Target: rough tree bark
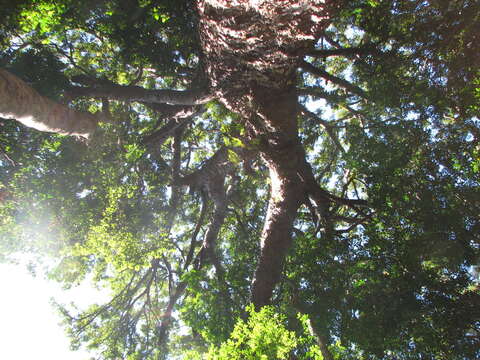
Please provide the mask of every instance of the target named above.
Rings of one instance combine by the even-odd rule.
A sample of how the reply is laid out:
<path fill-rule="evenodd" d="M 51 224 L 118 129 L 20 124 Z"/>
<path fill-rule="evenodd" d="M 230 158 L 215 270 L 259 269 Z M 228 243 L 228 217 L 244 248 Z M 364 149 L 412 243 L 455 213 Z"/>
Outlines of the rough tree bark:
<path fill-rule="evenodd" d="M 333 1 L 269 0 L 199 0 L 200 32 L 208 77 L 211 81 L 211 92 L 231 110 L 241 115 L 252 139 L 259 143 L 259 150 L 269 170 L 270 175 L 271 191 L 267 215 L 261 239 L 261 254 L 252 285 L 252 302 L 258 307 L 268 304 L 280 277 L 286 252 L 291 243 L 293 224 L 298 210 L 309 191 L 306 180 L 313 178 L 310 167 L 305 166 L 305 152 L 298 138 L 297 121 L 298 109 L 295 88 L 297 70 L 305 54 L 313 48 L 315 40 L 319 38 L 329 23 L 333 9 Z"/>
<path fill-rule="evenodd" d="M 85 138 L 89 138 L 93 133 L 97 127 L 98 117 L 92 114 L 85 112 L 76 111 L 64 105 L 57 103 L 42 96 L 22 80 L 5 70 L 0 68 L 0 117 L 7 119 L 14 119 L 26 126 L 40 131 L 57 133 L 64 135 L 73 135 Z"/>

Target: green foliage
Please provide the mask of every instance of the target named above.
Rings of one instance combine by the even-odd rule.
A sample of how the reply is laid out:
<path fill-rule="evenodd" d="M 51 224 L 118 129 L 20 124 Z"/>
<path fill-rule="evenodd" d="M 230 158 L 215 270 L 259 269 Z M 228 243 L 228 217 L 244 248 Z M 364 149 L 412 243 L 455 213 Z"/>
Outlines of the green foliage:
<path fill-rule="evenodd" d="M 479 287 L 470 270 L 480 262 L 480 149 L 478 43 L 479 1 L 403 1 L 359 0 L 343 2 L 324 37 L 317 45 L 319 50 L 359 48 L 365 51 L 349 56 L 308 56 L 310 63 L 363 89 L 366 99 L 320 77 L 298 72 L 299 104 L 312 109 L 313 116 L 298 116 L 298 135 L 320 185 L 336 196 L 367 199 L 369 208 L 355 209 L 334 204 L 323 214 L 312 215 L 312 210 L 302 206 L 295 221 L 294 240 L 270 306 L 256 311 L 249 306 L 251 283 L 260 252 L 259 240 L 268 205 L 269 187 L 267 169 L 258 154 L 260 139 L 252 137 L 241 118 L 215 100 L 205 105 L 201 116 L 188 119 L 160 143 L 148 143 L 148 136 L 168 125 L 177 108 L 108 101 L 112 122 L 103 125 L 88 145 L 69 138 L 31 131 L 13 121 L 0 119 L 0 261 L 12 260 L 20 251 L 56 258 L 56 266 L 47 270 L 50 277 L 71 288 L 87 278 L 111 294 L 110 300 L 81 311 L 73 306 L 59 305 L 74 346 L 87 345 L 103 359 L 159 359 L 171 357 L 190 359 L 322 359 L 321 342 L 334 359 L 474 359 L 479 357 Z M 69 91 L 72 76 L 81 74 L 104 83 L 182 90 L 205 82 L 196 29 L 198 19 L 193 1 L 156 0 L 56 1 L 38 0 L 1 3 L 1 65 L 18 75 L 44 95 L 58 100 Z M 229 190 L 225 218 L 213 248 L 221 266 L 199 255 L 214 215 L 215 202 L 208 194 L 212 184 L 179 185 L 178 180 L 196 172 L 222 147 L 227 147 L 225 190 Z M 101 111 L 100 99 L 72 99 L 70 106 L 89 111 Z M 167 313 L 172 300 L 177 304 Z"/>
<path fill-rule="evenodd" d="M 287 359 L 289 354 L 297 345 L 297 340 L 294 332 L 287 330 L 284 325 L 284 317 L 276 313 L 272 308 L 264 307 L 257 313 L 251 305 L 247 308 L 248 320 L 238 320 L 229 339 L 217 348 L 211 348 L 205 358 L 209 360 L 238 360 L 245 359 L 260 360 L 273 359 L 277 360 Z"/>

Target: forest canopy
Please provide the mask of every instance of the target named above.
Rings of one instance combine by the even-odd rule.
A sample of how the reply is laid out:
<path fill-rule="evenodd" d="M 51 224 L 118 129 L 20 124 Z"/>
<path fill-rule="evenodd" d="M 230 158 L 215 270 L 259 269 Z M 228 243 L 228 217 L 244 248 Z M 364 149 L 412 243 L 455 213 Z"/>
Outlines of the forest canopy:
<path fill-rule="evenodd" d="M 74 305 L 56 304 L 74 348 L 85 346 L 99 359 L 373 359 L 475 359 L 480 357 L 480 136 L 480 3 L 475 0 L 308 0 L 32 0 L 0 3 L 0 261 L 11 261 L 21 253 L 34 254 L 36 269 L 68 288 L 89 280 L 109 294 L 110 300 L 81 310 Z"/>

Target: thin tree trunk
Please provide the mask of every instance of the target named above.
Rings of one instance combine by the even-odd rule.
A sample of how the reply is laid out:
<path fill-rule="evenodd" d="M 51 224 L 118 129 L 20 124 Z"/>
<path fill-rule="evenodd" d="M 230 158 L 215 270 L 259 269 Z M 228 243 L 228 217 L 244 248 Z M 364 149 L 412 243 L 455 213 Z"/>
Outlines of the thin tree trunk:
<path fill-rule="evenodd" d="M 4 69 L 0 69 L 0 117 L 7 119 L 14 119 L 26 126 L 40 131 L 49 132 L 65 135 L 73 135 L 89 139 L 97 127 L 98 119 L 95 115 L 85 112 L 76 111 L 64 105 L 55 102 L 41 95 L 22 80 Z"/>

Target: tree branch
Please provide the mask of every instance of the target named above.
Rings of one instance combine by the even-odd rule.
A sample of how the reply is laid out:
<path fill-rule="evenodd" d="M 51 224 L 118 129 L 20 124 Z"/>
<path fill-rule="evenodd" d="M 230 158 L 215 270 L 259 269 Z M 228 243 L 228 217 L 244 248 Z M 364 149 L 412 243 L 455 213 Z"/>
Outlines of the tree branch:
<path fill-rule="evenodd" d="M 341 87 L 354 94 L 363 98 L 368 98 L 367 94 L 364 90 L 357 86 L 343 79 L 333 75 L 305 61 L 301 61 L 301 67 L 308 72 L 314 75 L 316 75 Z"/>
<path fill-rule="evenodd" d="M 223 178 L 226 176 L 230 163 L 228 159 L 228 153 L 226 148 L 222 147 L 212 157 L 205 161 L 203 165 L 197 170 L 179 179 L 179 185 L 189 186 L 195 189 L 204 189 L 209 192 L 208 188 L 210 181 L 213 177 L 212 175 Z"/>
<path fill-rule="evenodd" d="M 337 93 L 329 92 L 319 89 L 321 88 L 315 87 L 310 87 L 306 86 L 306 87 L 297 88 L 296 92 L 298 96 L 310 96 L 316 98 L 324 99 L 330 101 L 334 103 L 338 103 L 342 101 L 342 98 L 345 98 L 345 96 L 342 96 Z"/>
<path fill-rule="evenodd" d="M 207 209 L 207 200 L 204 192 L 201 192 L 202 203 L 201 208 L 200 215 L 194 229 L 193 233 L 191 237 L 191 241 L 189 249 L 184 265 L 184 271 L 191 264 L 194 258 L 194 253 L 197 242 L 197 238 L 201 228 L 205 220 Z"/>
<path fill-rule="evenodd" d="M 311 118 L 319 123 L 325 130 L 337 147 L 342 153 L 346 153 L 345 149 L 344 149 L 339 140 L 333 131 L 331 126 L 330 125 L 327 121 L 325 121 L 315 114 L 307 109 L 306 107 L 300 105 L 300 109 L 303 114 Z"/>
<path fill-rule="evenodd" d="M 111 84 L 102 84 L 97 87 L 71 87 L 68 92 L 68 96 L 72 98 L 83 97 L 107 98 L 120 101 L 134 101 L 146 103 L 178 105 L 196 105 L 203 104 L 213 99 L 213 96 L 209 94 L 203 89 L 188 90 L 150 89 L 146 89 L 138 86 L 134 86 Z"/>
<path fill-rule="evenodd" d="M 357 57 L 355 56 L 360 55 L 366 55 L 378 53 L 378 51 L 372 46 L 359 46 L 357 47 L 340 48 L 324 49 L 314 49 L 308 52 L 307 55 L 318 57 L 322 57 L 341 56 L 349 58 Z"/>
<path fill-rule="evenodd" d="M 205 111 L 203 107 L 200 109 L 196 109 L 193 107 L 179 106 L 175 106 L 177 112 L 171 115 L 172 117 L 167 124 L 148 135 L 144 136 L 141 142 L 146 145 L 154 145 L 158 147 L 164 143 L 173 133 L 177 129 L 183 126 L 185 126 L 193 120 L 193 118 L 199 115 Z"/>
<path fill-rule="evenodd" d="M 26 126 L 40 131 L 49 132 L 65 135 L 72 135 L 82 137 L 87 139 L 93 134 L 97 127 L 97 123 L 102 119 L 102 116 L 84 112 L 76 111 L 64 105 L 55 102 L 41 95 L 22 80 L 4 69 L 0 69 L 0 117 L 7 119 L 14 119 Z"/>

